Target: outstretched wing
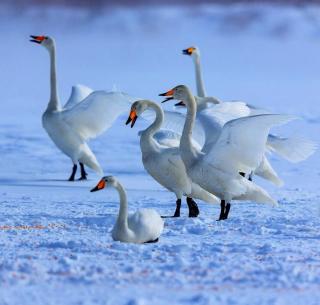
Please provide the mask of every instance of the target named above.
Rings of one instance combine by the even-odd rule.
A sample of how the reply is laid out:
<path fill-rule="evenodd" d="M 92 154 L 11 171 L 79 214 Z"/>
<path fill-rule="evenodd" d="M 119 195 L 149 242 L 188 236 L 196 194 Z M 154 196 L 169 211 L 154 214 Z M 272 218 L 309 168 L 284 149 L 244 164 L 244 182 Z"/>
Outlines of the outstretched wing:
<path fill-rule="evenodd" d="M 245 117 L 229 121 L 224 126 L 221 131 L 221 133 L 215 144 L 210 151 L 204 158 L 208 162 L 215 167 L 228 171 L 243 171 L 254 170 L 260 163 L 263 157 L 266 145 L 268 134 L 272 126 L 277 125 L 284 124 L 296 118 L 295 117 L 286 115 L 272 114 L 268 114 L 264 115 L 261 115 Z"/>
<path fill-rule="evenodd" d="M 71 94 L 68 100 L 64 106 L 64 109 L 69 109 L 76 105 L 77 104 L 82 101 L 94 91 L 90 88 L 86 86 L 79 84 L 76 85 L 72 86 Z"/>
<path fill-rule="evenodd" d="M 129 109 L 131 105 L 136 99 L 125 93 L 119 92 L 93 91 L 86 99 L 69 109 L 64 110 L 61 114 L 63 120 L 85 140 L 92 138 L 94 138 L 109 128 L 118 117 L 121 114 Z"/>

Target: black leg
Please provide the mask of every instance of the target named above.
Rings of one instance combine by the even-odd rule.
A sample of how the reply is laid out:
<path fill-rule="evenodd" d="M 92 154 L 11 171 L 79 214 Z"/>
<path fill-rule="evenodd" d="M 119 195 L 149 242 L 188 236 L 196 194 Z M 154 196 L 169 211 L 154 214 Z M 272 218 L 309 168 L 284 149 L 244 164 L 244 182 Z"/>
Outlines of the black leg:
<path fill-rule="evenodd" d="M 180 217 L 181 200 L 182 199 L 177 199 L 176 204 L 176 209 L 173 217 Z"/>
<path fill-rule="evenodd" d="M 80 176 L 79 180 L 86 180 L 87 178 L 86 179 L 87 173 L 85 171 L 83 163 L 79 162 L 81 171 L 81 178 Z"/>
<path fill-rule="evenodd" d="M 247 175 L 243 172 L 239 172 L 239 174 L 243 177 L 245 177 Z"/>
<path fill-rule="evenodd" d="M 145 242 L 146 243 L 156 243 L 160 240 L 159 239 L 158 237 L 157 239 Z"/>
<path fill-rule="evenodd" d="M 221 209 L 220 214 L 218 221 L 223 220 L 224 218 L 226 205 L 225 200 L 221 200 L 221 204 L 220 205 Z"/>
<path fill-rule="evenodd" d="M 253 177 L 254 173 L 252 172 L 251 172 L 248 179 L 249 181 L 253 181 Z"/>
<path fill-rule="evenodd" d="M 74 181 L 76 172 L 77 170 L 77 164 L 74 164 L 73 166 L 72 173 L 68 180 L 69 181 Z"/>
<path fill-rule="evenodd" d="M 230 202 L 229 204 L 228 202 L 225 208 L 224 218 L 222 219 L 226 220 L 228 217 L 228 216 L 231 206 Z"/>
<path fill-rule="evenodd" d="M 191 198 L 189 197 L 187 197 L 187 202 L 189 210 L 189 217 L 197 217 L 199 214 L 199 209 L 196 202 Z"/>

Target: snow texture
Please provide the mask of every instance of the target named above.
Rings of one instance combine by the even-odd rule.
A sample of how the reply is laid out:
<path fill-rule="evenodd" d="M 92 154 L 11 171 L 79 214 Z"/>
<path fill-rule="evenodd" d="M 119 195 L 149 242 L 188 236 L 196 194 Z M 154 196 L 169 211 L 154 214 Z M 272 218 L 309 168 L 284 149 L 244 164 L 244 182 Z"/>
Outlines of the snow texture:
<path fill-rule="evenodd" d="M 0 54 L 0 82 L 2 99 L 0 107 L 0 305 L 89 304 L 159 305 L 164 304 L 234 304 L 317 305 L 320 301 L 320 230 L 319 151 L 304 162 L 293 164 L 272 155 L 271 161 L 286 185 L 278 189 L 255 177 L 256 182 L 266 188 L 279 202 L 279 207 L 242 203 L 234 203 L 228 221 L 216 222 L 220 207 L 199 202 L 200 216 L 195 219 L 188 218 L 185 201 L 180 219 L 166 219 L 164 232 L 157 244 L 136 245 L 114 242 L 110 234 L 118 209 L 118 195 L 115 191 L 88 192 L 100 178 L 89 170 L 89 181 L 66 182 L 72 166 L 69 159 L 57 150 L 41 126 L 41 117 L 49 96 L 49 61 L 47 52 L 39 46 L 28 42 L 28 34 L 47 34 L 56 38 L 59 90 L 62 102 L 67 101 L 73 84 L 82 83 L 96 90 L 117 88 L 132 95 L 159 101 L 158 94 L 182 83 L 194 88 L 194 73 L 191 59 L 180 54 L 182 49 L 194 45 L 200 47 L 207 92 L 224 100 L 239 99 L 274 112 L 300 116 L 301 120 L 273 130 L 284 136 L 305 137 L 320 142 L 319 81 L 320 77 L 319 8 L 315 6 L 301 8 L 260 6 L 244 7 L 240 6 L 224 7 L 210 5 L 194 7 L 155 7 L 121 8 L 104 11 L 35 8 L 18 11 L 0 7 L 0 31 L 2 39 Z M 90 144 L 106 174 L 113 174 L 127 187 L 130 211 L 140 208 L 155 208 L 163 215 L 173 215 L 176 199 L 147 175 L 142 166 L 138 131 L 147 125 L 139 119 L 133 129 L 124 125 L 129 110 L 115 122 L 111 129 Z"/>

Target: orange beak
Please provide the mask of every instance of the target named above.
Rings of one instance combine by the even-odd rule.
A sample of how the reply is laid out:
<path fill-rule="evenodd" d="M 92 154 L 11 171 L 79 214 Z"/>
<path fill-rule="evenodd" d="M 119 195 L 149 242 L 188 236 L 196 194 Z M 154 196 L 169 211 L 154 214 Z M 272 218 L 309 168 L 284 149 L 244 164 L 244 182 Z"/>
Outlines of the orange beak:
<path fill-rule="evenodd" d="M 98 184 L 94 188 L 89 191 L 92 192 L 93 192 L 101 190 L 105 188 L 106 184 L 105 180 L 103 179 L 101 179 Z"/>
<path fill-rule="evenodd" d="M 34 42 L 40 44 L 46 39 L 46 36 L 38 36 L 30 35 L 31 38 L 33 38 L 29 41 Z"/>
<path fill-rule="evenodd" d="M 131 128 L 133 127 L 138 117 L 136 112 L 135 110 L 131 110 L 128 118 L 126 122 L 126 126 L 127 125 L 131 122 Z"/>
<path fill-rule="evenodd" d="M 160 96 L 164 96 L 169 97 L 167 98 L 163 101 L 161 102 L 163 103 L 168 101 L 174 99 L 173 97 L 174 93 L 174 89 L 172 89 L 164 93 L 158 95 Z"/>
<path fill-rule="evenodd" d="M 182 50 L 182 53 L 185 55 L 192 55 L 192 54 L 195 49 L 194 47 L 192 47 Z"/>

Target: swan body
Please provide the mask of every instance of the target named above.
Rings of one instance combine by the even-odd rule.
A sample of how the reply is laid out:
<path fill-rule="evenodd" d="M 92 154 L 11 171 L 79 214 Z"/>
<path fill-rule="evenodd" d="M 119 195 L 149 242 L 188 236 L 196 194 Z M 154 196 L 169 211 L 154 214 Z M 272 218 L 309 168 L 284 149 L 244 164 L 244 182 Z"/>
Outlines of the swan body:
<path fill-rule="evenodd" d="M 295 137 L 285 138 L 270 134 L 267 139 L 266 152 L 270 152 L 274 153 L 290 162 L 295 163 L 305 160 L 311 156 L 317 149 L 318 145 L 314 142 L 304 138 Z M 198 99 L 196 99 L 199 106 L 199 111 L 206 109 L 209 104 L 205 103 L 209 100 L 201 99 L 207 97 L 203 79 L 200 58 L 200 51 L 198 47 L 191 47 L 182 51 L 183 54 L 191 56 L 194 64 L 197 90 Z M 265 156 L 264 158 L 264 162 L 260 164 L 258 168 L 253 172 L 256 174 L 269 180 L 280 187 L 283 183 Z M 249 104 L 246 104 L 249 110 L 249 116 L 271 113 L 268 111 Z M 221 103 L 221 101 L 214 97 L 208 97 L 211 99 L 211 103 Z"/>
<path fill-rule="evenodd" d="M 158 240 L 164 228 L 164 223 L 160 215 L 154 209 L 142 209 L 135 212 L 134 214 L 128 215 L 128 207 L 127 198 L 125 190 L 119 181 L 114 176 L 107 176 L 102 178 L 95 188 L 92 189 L 91 192 L 97 191 L 107 187 L 112 187 L 117 190 L 120 198 L 120 207 L 118 216 L 112 231 L 112 237 L 115 241 L 119 241 L 129 243 L 146 243 L 159 241 Z"/>
<path fill-rule="evenodd" d="M 260 203 L 268 203 L 276 205 L 276 203 L 265 190 L 244 178 L 239 173 L 239 171 L 249 171 L 255 169 L 260 163 L 263 157 L 265 145 L 269 131 L 272 126 L 285 123 L 293 119 L 293 117 L 282 115 L 273 115 L 269 114 L 245 117 L 229 121 L 223 127 L 218 138 L 209 151 L 205 152 L 199 151 L 192 146 L 192 133 L 196 117 L 196 109 L 197 105 L 194 98 L 189 89 L 185 86 L 181 85 L 167 92 L 162 96 L 169 96 L 169 99 L 177 99 L 182 100 L 186 103 L 187 109 L 187 113 L 179 147 L 182 159 L 186 167 L 187 173 L 192 180 L 207 191 L 218 196 L 221 200 L 221 207 L 228 203 L 230 208 L 230 203 L 232 199 L 243 200 L 248 200 Z M 229 211 L 221 210 L 220 220 L 227 219 Z"/>
<path fill-rule="evenodd" d="M 217 203 L 219 202 L 217 198 L 200 187 L 190 179 L 186 172 L 185 167 L 180 155 L 178 145 L 174 147 L 171 141 L 172 146 L 166 146 L 161 144 L 153 138 L 154 134 L 160 129 L 163 122 L 164 116 L 163 110 L 154 102 L 147 100 L 141 100 L 133 103 L 127 123 L 133 122 L 131 126 L 134 126 L 137 117 L 139 117 L 145 110 L 150 109 L 156 113 L 155 121 L 145 130 L 140 133 L 140 143 L 143 165 L 146 170 L 157 182 L 176 195 L 177 201 L 177 207 L 175 215 L 179 214 L 182 195 L 189 198 L 189 205 L 191 198 L 196 198 L 211 203 Z M 189 215 L 192 214 L 192 207 Z"/>
<path fill-rule="evenodd" d="M 100 174 L 103 173 L 102 169 L 93 153 L 86 142 L 88 140 L 96 137 L 108 129 L 120 114 L 135 100 L 128 95 L 120 92 L 92 91 L 90 88 L 80 85 L 73 86 L 71 95 L 64 107 L 61 106 L 58 95 L 56 71 L 56 53 L 55 42 L 53 38 L 46 36 L 30 36 L 34 39 L 30 40 L 43 46 L 48 50 L 50 57 L 50 99 L 47 108 L 42 117 L 42 124 L 51 139 L 59 149 L 71 159 L 73 163 L 73 169 L 69 180 L 73 182 L 77 169 L 77 164 L 79 161 L 81 168 L 81 179 L 86 179 L 86 173 L 84 169 L 84 164 Z"/>

